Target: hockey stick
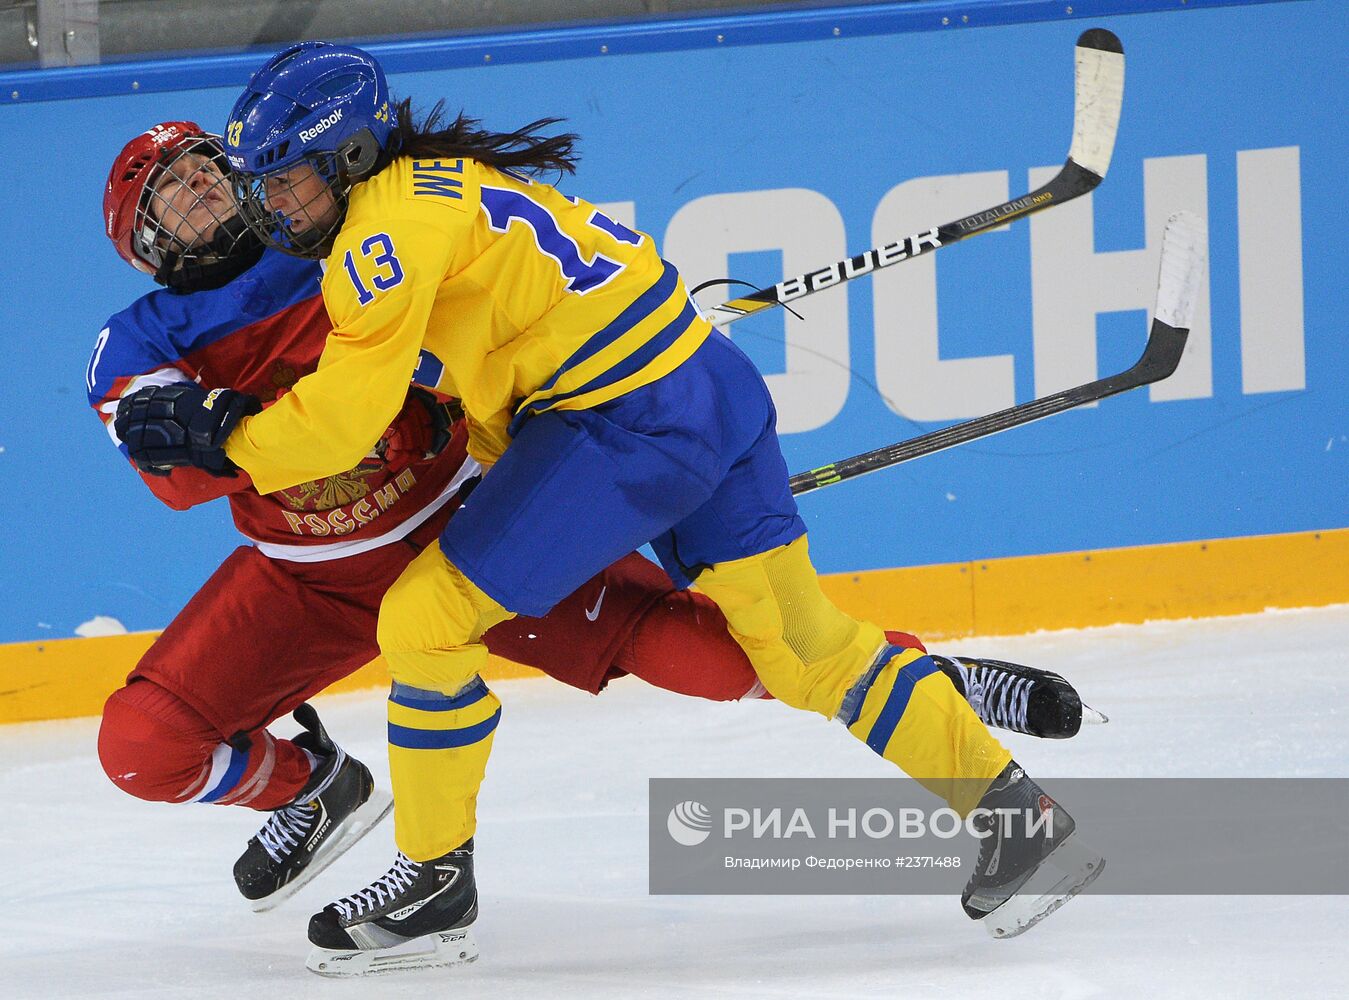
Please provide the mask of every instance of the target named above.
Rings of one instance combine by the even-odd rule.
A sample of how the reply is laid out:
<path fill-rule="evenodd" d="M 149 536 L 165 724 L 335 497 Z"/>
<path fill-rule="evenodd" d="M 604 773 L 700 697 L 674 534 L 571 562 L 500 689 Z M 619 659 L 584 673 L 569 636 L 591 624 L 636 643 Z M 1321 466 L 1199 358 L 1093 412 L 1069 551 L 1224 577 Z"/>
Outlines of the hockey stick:
<path fill-rule="evenodd" d="M 1169 218 L 1163 239 L 1159 281 L 1154 317 L 1144 352 L 1134 365 L 1123 372 L 888 446 L 795 475 L 789 481 L 794 496 L 982 438 L 1170 377 L 1180 362 L 1193 317 L 1197 287 L 1204 266 L 1207 244 L 1203 222 L 1191 212 L 1179 212 Z"/>
<path fill-rule="evenodd" d="M 1093 28 L 1080 35 L 1075 47 L 1075 107 L 1072 139 L 1067 160 L 1058 174 L 1043 187 L 1026 195 L 901 240 L 874 248 L 825 268 L 799 275 L 757 292 L 727 301 L 704 312 L 713 326 L 721 326 L 923 254 L 1088 193 L 1103 180 L 1111 159 L 1120 115 L 1124 80 L 1124 56 L 1120 40 L 1107 29 Z"/>

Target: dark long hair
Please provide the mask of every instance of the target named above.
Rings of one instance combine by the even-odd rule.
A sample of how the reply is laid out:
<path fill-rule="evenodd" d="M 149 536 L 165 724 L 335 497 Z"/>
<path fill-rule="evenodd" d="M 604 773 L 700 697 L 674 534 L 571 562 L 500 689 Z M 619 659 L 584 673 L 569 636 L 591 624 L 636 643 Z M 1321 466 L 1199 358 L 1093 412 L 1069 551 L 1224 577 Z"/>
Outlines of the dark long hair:
<path fill-rule="evenodd" d="M 579 157 L 574 150 L 579 138 L 574 132 L 543 136 L 540 131 L 563 122 L 557 118 L 538 119 L 512 132 L 498 133 L 484 129 L 480 121 L 461 112 L 449 123 L 444 100 L 439 101 L 419 123 L 414 120 L 410 99 L 404 99 L 395 107 L 396 123 L 375 170 L 381 170 L 400 155 L 421 158 L 469 158 L 494 168 L 533 174 L 555 171 L 567 174 L 574 173 Z"/>

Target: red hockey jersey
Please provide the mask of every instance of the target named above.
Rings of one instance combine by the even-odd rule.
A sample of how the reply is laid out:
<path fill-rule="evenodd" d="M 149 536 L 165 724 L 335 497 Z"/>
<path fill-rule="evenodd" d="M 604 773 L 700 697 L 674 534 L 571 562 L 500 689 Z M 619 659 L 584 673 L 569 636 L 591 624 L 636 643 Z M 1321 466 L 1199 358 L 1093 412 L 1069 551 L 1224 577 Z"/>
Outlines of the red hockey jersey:
<path fill-rule="evenodd" d="M 320 292 L 321 271 L 318 264 L 267 251 L 257 265 L 222 288 L 183 294 L 158 289 L 111 317 L 99 336 L 85 376 L 89 399 L 115 445 L 126 454 L 112 423 L 121 397 L 149 385 L 193 381 L 206 388 L 229 387 L 257 396 L 268 406 L 316 368 L 331 327 Z M 270 557 L 299 561 L 325 560 L 355 554 L 402 538 L 446 504 L 479 469 L 465 453 L 466 434 L 461 423 L 444 451 L 433 459 L 392 467 L 373 456 L 349 471 L 268 494 L 259 494 L 242 470 L 237 478 L 217 478 L 192 467 L 176 468 L 167 476 L 141 475 L 162 502 L 178 510 L 227 495 L 237 528 Z"/>

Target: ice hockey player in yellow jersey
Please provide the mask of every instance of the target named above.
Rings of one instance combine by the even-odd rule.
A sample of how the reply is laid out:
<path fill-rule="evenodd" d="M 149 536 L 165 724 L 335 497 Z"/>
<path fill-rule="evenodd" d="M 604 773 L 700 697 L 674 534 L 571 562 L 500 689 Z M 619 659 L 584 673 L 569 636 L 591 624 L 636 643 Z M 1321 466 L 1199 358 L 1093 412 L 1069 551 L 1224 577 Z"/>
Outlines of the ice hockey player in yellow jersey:
<path fill-rule="evenodd" d="M 697 314 L 675 269 L 661 260 L 649 239 L 616 223 L 585 202 L 570 200 L 548 185 L 468 159 L 402 157 L 353 191 L 345 226 L 334 242 L 323 286 L 325 302 L 340 336 L 328 342 L 322 384 L 296 386 L 297 398 L 277 418 L 246 429 L 228 448 L 243 466 L 260 470 L 262 490 L 285 488 L 312 469 L 338 464 L 368 435 L 367 426 L 379 421 L 395 386 L 406 392 L 409 371 L 421 387 L 460 399 L 470 422 L 470 453 L 486 466 L 496 463 L 525 419 L 551 409 L 587 410 L 668 374 L 694 354 L 712 329 Z"/>
<path fill-rule="evenodd" d="M 695 584 L 719 605 L 765 687 L 782 702 L 838 720 L 858 739 L 934 791 L 963 816 L 978 808 L 1052 802 L 1016 764 L 923 651 L 890 646 L 881 627 L 845 616 L 821 592 L 777 440 L 772 400 L 752 362 L 699 315 L 676 269 L 660 258 L 653 240 L 537 179 L 543 172 L 572 170 L 572 136 L 542 136 L 543 120 L 511 134 L 490 133 L 463 116 L 446 126 L 434 115 L 417 125 L 407 103 L 394 107 L 379 63 L 360 49 L 309 41 L 284 50 L 254 75 L 230 115 L 224 145 L 248 223 L 269 244 L 291 253 L 325 260 L 324 299 L 334 325 L 318 367 L 271 408 L 215 430 L 205 445 L 222 448 L 264 494 L 349 468 L 366 453 L 403 404 L 409 383 L 461 400 L 470 428 L 470 451 L 486 474 L 435 546 L 424 549 L 384 598 L 378 640 L 394 681 L 387 711 L 398 857 L 385 875 L 313 916 L 310 969 L 334 976 L 473 960 L 477 899 L 472 870 L 476 799 L 502 706 L 478 675 L 487 658 L 481 634 L 512 614 L 540 615 L 603 567 L 648 541 L 675 580 Z M 1059 809 L 1047 839 L 991 832 L 962 902 L 976 920 L 1005 904 L 1072 832 L 1072 819 Z"/>

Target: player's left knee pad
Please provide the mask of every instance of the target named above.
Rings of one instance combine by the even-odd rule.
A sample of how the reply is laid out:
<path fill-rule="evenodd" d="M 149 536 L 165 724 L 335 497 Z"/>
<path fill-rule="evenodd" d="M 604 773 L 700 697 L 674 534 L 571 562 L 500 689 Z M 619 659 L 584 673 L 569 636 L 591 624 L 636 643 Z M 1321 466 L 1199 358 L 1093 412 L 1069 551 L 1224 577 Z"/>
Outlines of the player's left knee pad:
<path fill-rule="evenodd" d="M 644 611 L 631 628 L 613 660 L 614 666 L 655 686 L 689 696 L 721 701 L 762 697 L 765 692 L 741 646 L 731 637 L 723 614 L 705 594 L 671 590 Z"/>
<path fill-rule="evenodd" d="M 774 697 L 790 705 L 833 717 L 848 685 L 862 673 L 886 641 L 881 628 L 848 617 L 825 597 L 809 557 L 805 536 L 789 544 L 755 556 L 715 565 L 698 576 L 698 586 L 723 610 L 733 635 L 744 649 L 765 687 Z"/>
<path fill-rule="evenodd" d="M 438 545 L 429 545 L 406 568 L 381 602 L 376 639 L 395 680 L 411 686 L 451 695 L 487 666 L 487 648 L 479 641 L 485 630 L 512 616 L 450 563 Z"/>

